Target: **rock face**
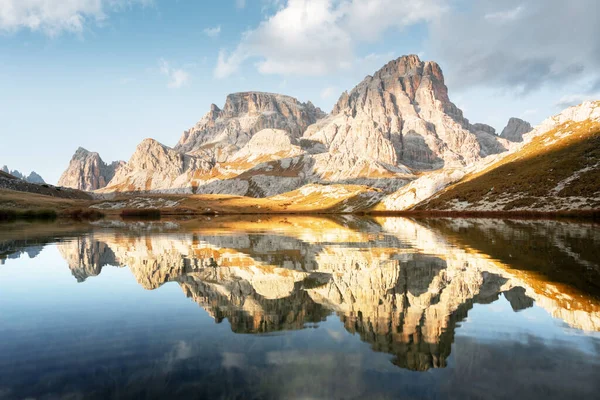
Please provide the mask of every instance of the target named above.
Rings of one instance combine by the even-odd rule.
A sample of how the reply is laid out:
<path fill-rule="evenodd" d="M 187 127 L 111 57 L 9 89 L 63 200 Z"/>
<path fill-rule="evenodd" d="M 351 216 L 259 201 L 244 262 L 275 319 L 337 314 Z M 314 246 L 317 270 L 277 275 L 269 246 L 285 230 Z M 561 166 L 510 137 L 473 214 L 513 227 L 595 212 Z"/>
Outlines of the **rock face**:
<path fill-rule="evenodd" d="M 349 93 L 342 94 L 331 115 L 308 129 L 304 136 L 327 146 L 330 153 L 343 154 L 349 157 L 362 157 L 393 166 L 403 165 L 413 168 L 426 170 L 468 164 L 488 155 L 506 150 L 506 142 L 497 137 L 481 124 L 472 126 L 462 113 L 449 99 L 441 68 L 434 62 L 424 62 L 414 55 L 402 57 L 389 63 L 373 75 L 366 78 Z"/>
<path fill-rule="evenodd" d="M 21 173 L 20 171 L 16 170 L 9 170 L 9 169 L 5 164 L 0 170 L 16 177 L 27 182 L 37 184 L 44 184 L 45 182 L 41 176 L 34 171 L 33 171 L 27 176 Z"/>
<path fill-rule="evenodd" d="M 294 138 L 299 138 L 309 125 L 326 115 L 311 103 L 302 103 L 292 97 L 276 94 L 256 92 L 233 93 L 227 97 L 225 105 L 222 110 L 217 106 L 213 104 L 210 111 L 192 128 L 185 132 L 175 147 L 176 151 L 193 155 L 202 155 L 212 161 L 225 161 L 238 150 L 246 144 L 254 134 L 264 129 L 278 129 L 286 131 Z"/>
<path fill-rule="evenodd" d="M 192 183 L 194 176 L 198 174 L 207 173 L 212 168 L 212 164 L 201 158 L 188 155 L 178 152 L 152 139 L 145 139 L 136 149 L 129 162 L 118 170 L 111 181 L 108 191 L 119 191 L 123 192 L 134 191 L 157 191 L 179 193 L 192 193 Z"/>
<path fill-rule="evenodd" d="M 500 135 L 500 137 L 504 138 L 513 142 L 523 142 L 523 135 L 530 132 L 532 130 L 532 126 L 527 122 L 518 118 L 510 118 L 506 127 L 505 127 Z"/>
<path fill-rule="evenodd" d="M 110 164 L 106 164 L 102 159 L 98 153 L 89 151 L 81 147 L 79 147 L 73 156 L 68 167 L 59 179 L 58 185 L 71 188 L 88 191 L 96 190 L 105 187 L 119 169 L 123 167 L 125 163 L 122 161 L 116 161 Z"/>
<path fill-rule="evenodd" d="M 351 91 L 342 94 L 329 117 L 310 103 L 302 103 L 291 97 L 269 93 L 249 92 L 228 95 L 223 109 L 215 105 L 194 127 L 184 133 L 173 149 L 147 139 L 142 143 L 126 167 L 117 172 L 102 192 L 143 191 L 208 194 L 226 194 L 256 197 L 269 197 L 296 190 L 306 185 L 361 185 L 391 194 L 432 170 L 445 171 L 444 183 L 458 176 L 452 171 L 469 167 L 488 155 L 504 153 L 516 144 L 497 135 L 493 127 L 481 123 L 471 124 L 450 100 L 441 68 L 434 62 L 424 62 L 413 54 L 390 62 L 372 76 L 367 77 Z M 418 193 L 430 193 L 441 185 L 434 183 Z M 93 175 L 94 169 L 90 169 L 74 176 Z M 524 122 L 512 130 L 523 131 Z M 101 188 L 100 183 L 89 187 Z"/>
<path fill-rule="evenodd" d="M 600 210 L 600 155 L 597 150 L 600 145 L 600 101 L 583 103 L 565 110 L 559 114 L 548 119 L 524 136 L 512 151 L 481 163 L 476 164 L 456 175 L 462 182 L 431 198 L 422 198 L 423 202 L 416 208 L 427 210 L 450 211 L 515 211 L 552 212 L 572 210 Z M 388 209 L 398 206 L 407 193 L 398 193 L 395 199 L 384 199 Z M 517 122 L 508 123 L 513 127 L 529 125 Z M 519 129 L 511 129 L 512 133 Z"/>

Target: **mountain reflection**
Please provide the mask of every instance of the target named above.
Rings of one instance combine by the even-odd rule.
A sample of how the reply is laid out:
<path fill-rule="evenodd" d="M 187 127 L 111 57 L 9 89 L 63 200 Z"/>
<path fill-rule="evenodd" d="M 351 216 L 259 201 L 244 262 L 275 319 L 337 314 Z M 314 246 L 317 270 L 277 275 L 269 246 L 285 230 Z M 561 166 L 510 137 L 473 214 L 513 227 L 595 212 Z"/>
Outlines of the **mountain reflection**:
<path fill-rule="evenodd" d="M 226 319 L 235 333 L 252 334 L 301 329 L 335 314 L 349 332 L 358 335 L 376 351 L 392 354 L 392 362 L 399 367 L 421 371 L 446 366 L 456 330 L 475 304 L 489 304 L 504 296 L 515 312 L 537 305 L 574 328 L 600 332 L 600 302 L 598 298 L 599 257 L 592 253 L 599 248 L 600 236 L 595 226 L 552 222 L 469 220 L 413 220 L 401 218 L 344 218 L 332 219 L 275 216 L 261 219 L 224 217 L 182 222 L 124 224 L 105 222 L 71 236 L 66 232 L 63 239 L 43 234 L 34 241 L 2 240 L 0 245 L 6 258 L 24 251 L 34 257 L 44 243 L 57 241 L 60 252 L 79 283 L 99 274 L 105 266 L 128 267 L 142 287 L 153 290 L 168 282 L 177 282 L 186 296 L 201 306 L 219 323 Z"/>

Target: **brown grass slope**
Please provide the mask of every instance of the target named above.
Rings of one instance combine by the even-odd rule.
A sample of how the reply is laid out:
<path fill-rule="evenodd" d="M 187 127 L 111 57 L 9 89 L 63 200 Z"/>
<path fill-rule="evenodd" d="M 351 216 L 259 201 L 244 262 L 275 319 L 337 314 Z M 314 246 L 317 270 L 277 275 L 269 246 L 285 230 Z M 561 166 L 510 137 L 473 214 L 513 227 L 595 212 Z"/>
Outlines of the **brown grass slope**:
<path fill-rule="evenodd" d="M 515 211 L 550 212 L 574 210 L 600 210 L 600 123 L 587 121 L 579 123 L 566 123 L 548 132 L 536 137 L 517 152 L 506 157 L 482 171 L 468 176 L 435 196 L 416 206 L 413 210 L 468 211 Z"/>

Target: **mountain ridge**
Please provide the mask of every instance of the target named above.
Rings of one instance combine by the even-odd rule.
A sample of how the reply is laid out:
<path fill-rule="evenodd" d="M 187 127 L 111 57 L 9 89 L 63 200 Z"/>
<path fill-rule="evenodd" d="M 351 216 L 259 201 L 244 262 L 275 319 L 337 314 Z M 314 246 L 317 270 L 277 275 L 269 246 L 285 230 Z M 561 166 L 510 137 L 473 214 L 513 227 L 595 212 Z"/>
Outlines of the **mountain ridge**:
<path fill-rule="evenodd" d="M 333 207 L 338 210 L 404 211 L 411 208 L 462 180 L 519 151 L 534 137 L 550 130 L 557 123 L 544 122 L 534 129 L 529 123 L 518 118 L 511 118 L 500 133 L 485 123 L 471 123 L 450 99 L 441 67 L 433 61 L 422 61 L 414 54 L 390 61 L 372 75 L 366 77 L 351 90 L 342 93 L 330 114 L 326 114 L 309 102 L 303 103 L 290 96 L 263 92 L 239 92 L 228 95 L 222 109 L 213 104 L 196 125 L 183 133 L 173 149 L 147 138 L 137 148 L 128 163 L 121 162 L 110 179 L 101 174 L 94 175 L 96 162 L 89 166 L 96 191 L 103 196 L 119 193 L 144 193 L 222 195 L 262 198 L 276 203 L 299 199 L 298 193 L 311 193 L 312 197 L 324 195 L 326 186 L 340 187 L 331 193 L 359 193 L 358 187 L 366 188 L 359 201 Z M 577 118 L 567 112 L 554 117 L 566 122 Z M 76 178 L 82 180 L 87 171 L 76 165 Z M 344 189 L 344 184 L 353 188 L 348 191 Z"/>

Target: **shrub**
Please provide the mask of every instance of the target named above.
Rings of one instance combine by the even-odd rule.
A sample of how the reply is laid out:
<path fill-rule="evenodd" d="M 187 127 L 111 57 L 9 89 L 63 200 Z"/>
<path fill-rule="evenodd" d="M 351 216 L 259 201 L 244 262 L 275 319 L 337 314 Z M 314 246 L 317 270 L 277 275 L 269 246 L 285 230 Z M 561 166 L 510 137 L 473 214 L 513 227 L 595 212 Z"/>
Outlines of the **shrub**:
<path fill-rule="evenodd" d="M 52 210 L 44 209 L 38 210 L 27 210 L 23 211 L 19 210 L 0 210 L 0 221 L 8 221 L 21 219 L 26 220 L 52 220 L 56 219 L 58 215 L 56 211 Z"/>
<path fill-rule="evenodd" d="M 68 210 L 63 213 L 63 216 L 77 220 L 90 220 L 94 221 L 105 217 L 105 214 L 97 210 L 89 209 L 74 209 L 72 210 Z"/>
<path fill-rule="evenodd" d="M 158 209 L 123 209 L 119 215 L 123 218 L 148 219 L 161 219 L 161 211 Z"/>

